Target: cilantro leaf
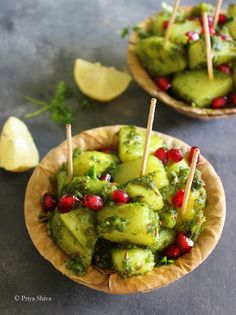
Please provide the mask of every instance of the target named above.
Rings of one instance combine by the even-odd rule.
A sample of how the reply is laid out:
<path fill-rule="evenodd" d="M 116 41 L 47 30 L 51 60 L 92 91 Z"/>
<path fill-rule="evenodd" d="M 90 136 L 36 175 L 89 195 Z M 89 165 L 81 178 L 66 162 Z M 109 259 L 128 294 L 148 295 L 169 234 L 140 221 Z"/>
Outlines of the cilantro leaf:
<path fill-rule="evenodd" d="M 41 109 L 31 113 L 25 115 L 26 118 L 31 118 L 39 115 L 46 111 L 48 111 L 51 113 L 51 117 L 52 121 L 53 121 L 60 124 L 67 124 L 72 122 L 73 120 L 73 113 L 65 103 L 66 100 L 70 98 L 73 94 L 70 88 L 62 81 L 60 81 L 56 86 L 54 94 L 50 102 L 48 103 L 41 101 L 31 97 L 26 97 L 26 100 L 34 104 L 42 107 Z"/>

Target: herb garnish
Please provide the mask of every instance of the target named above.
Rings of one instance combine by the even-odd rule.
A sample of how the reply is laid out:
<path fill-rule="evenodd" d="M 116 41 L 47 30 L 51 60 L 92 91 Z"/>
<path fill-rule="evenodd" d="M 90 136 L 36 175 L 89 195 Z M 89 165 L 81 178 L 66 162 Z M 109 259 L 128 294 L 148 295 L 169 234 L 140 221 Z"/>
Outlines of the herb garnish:
<path fill-rule="evenodd" d="M 140 26 L 136 25 L 130 28 L 128 27 L 123 28 L 120 33 L 120 37 L 123 38 L 127 36 L 129 34 L 130 30 L 131 30 L 136 33 L 139 38 L 139 39 L 143 39 L 151 36 L 152 35 L 150 31 L 144 31 Z"/>
<path fill-rule="evenodd" d="M 25 115 L 25 118 L 32 118 L 37 116 L 47 111 L 51 112 L 51 120 L 62 125 L 73 122 L 73 114 L 77 111 L 72 111 L 65 103 L 65 101 L 73 96 L 72 90 L 61 80 L 56 86 L 54 94 L 50 102 L 45 102 L 34 98 L 29 96 L 25 97 L 27 101 L 41 107 L 41 109 L 31 113 Z M 83 96 L 79 101 L 78 105 L 77 110 L 81 110 L 90 108 L 93 103 L 89 98 Z"/>
<path fill-rule="evenodd" d="M 130 28 L 127 27 L 123 28 L 120 32 L 120 37 L 122 38 L 126 37 L 129 33 L 129 29 Z"/>
<path fill-rule="evenodd" d="M 160 265 L 169 265 L 174 263 L 174 260 L 168 259 L 167 256 L 164 256 L 164 258 L 163 256 L 159 262 Z"/>
<path fill-rule="evenodd" d="M 60 81 L 57 85 L 53 96 L 50 102 L 47 103 L 31 97 L 29 96 L 26 97 L 26 100 L 37 105 L 42 107 L 42 108 L 34 112 L 25 115 L 25 118 L 31 118 L 39 115 L 48 110 L 51 114 L 51 118 L 53 121 L 58 123 L 63 124 L 71 123 L 73 120 L 73 113 L 68 107 L 65 103 L 66 99 L 67 99 L 71 98 L 73 94 L 70 88 L 62 81 Z"/>

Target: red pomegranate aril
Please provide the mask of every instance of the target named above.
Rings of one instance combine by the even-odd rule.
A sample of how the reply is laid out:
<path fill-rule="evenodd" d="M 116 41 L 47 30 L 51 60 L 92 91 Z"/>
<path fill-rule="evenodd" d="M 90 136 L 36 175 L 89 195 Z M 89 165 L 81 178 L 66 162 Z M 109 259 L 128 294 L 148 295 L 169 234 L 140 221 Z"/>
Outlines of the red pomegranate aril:
<path fill-rule="evenodd" d="M 168 28 L 169 22 L 168 20 L 167 20 L 163 22 L 162 25 L 163 29 L 166 30 Z"/>
<path fill-rule="evenodd" d="M 235 93 L 231 95 L 230 101 L 233 106 L 236 107 L 236 93 Z"/>
<path fill-rule="evenodd" d="M 170 245 L 167 247 L 166 248 L 164 251 L 164 255 L 168 257 L 166 258 L 172 259 L 176 259 L 180 256 L 181 252 L 179 247 L 173 244 L 171 245 Z"/>
<path fill-rule="evenodd" d="M 83 205 L 88 208 L 95 210 L 101 210 L 103 207 L 103 201 L 101 197 L 96 195 L 88 194 L 86 196 L 85 194 L 83 201 Z"/>
<path fill-rule="evenodd" d="M 195 146 L 191 147 L 191 148 L 188 155 L 188 161 L 190 165 L 192 162 L 193 156 L 196 149 L 200 149 L 196 146 Z M 197 165 L 200 161 L 200 155 L 198 155 Z"/>
<path fill-rule="evenodd" d="M 216 35 L 216 32 L 214 28 L 213 27 L 209 27 L 210 36 L 211 35 Z"/>
<path fill-rule="evenodd" d="M 227 16 L 224 14 L 220 14 L 218 19 L 218 23 L 220 26 L 226 23 L 228 20 Z"/>
<path fill-rule="evenodd" d="M 188 38 L 188 43 L 193 42 L 199 40 L 199 34 L 196 32 L 190 31 L 186 33 L 186 35 Z"/>
<path fill-rule="evenodd" d="M 186 253 L 190 251 L 194 244 L 195 243 L 182 232 L 178 232 L 177 236 L 176 237 L 176 243 L 179 248 L 181 252 L 182 253 Z"/>
<path fill-rule="evenodd" d="M 178 149 L 170 149 L 167 153 L 167 155 L 168 159 L 176 163 L 182 160 L 183 159 L 183 155 L 181 151 Z"/>
<path fill-rule="evenodd" d="M 209 31 L 210 35 L 216 35 L 216 33 L 215 29 L 211 26 L 209 26 Z M 202 27 L 201 35 L 204 35 L 204 30 Z"/>
<path fill-rule="evenodd" d="M 227 34 L 222 34 L 224 35 L 220 35 L 221 39 L 227 41 L 229 41 L 233 39 Z"/>
<path fill-rule="evenodd" d="M 58 202 L 57 206 L 60 212 L 65 213 L 71 211 L 79 201 L 79 200 L 75 195 L 71 194 L 64 194 L 58 201 Z"/>
<path fill-rule="evenodd" d="M 159 90 L 165 91 L 169 90 L 171 87 L 171 83 L 168 78 L 162 77 L 155 79 L 155 80 L 156 85 L 161 89 Z"/>
<path fill-rule="evenodd" d="M 212 102 L 212 108 L 217 109 L 225 107 L 227 103 L 227 97 L 219 97 L 215 98 Z"/>
<path fill-rule="evenodd" d="M 180 188 L 172 198 L 172 204 L 177 208 L 181 208 L 183 203 L 184 194 L 184 190 L 181 189 Z"/>
<path fill-rule="evenodd" d="M 47 212 L 49 211 L 53 211 L 55 209 L 56 205 L 56 199 L 53 195 L 49 193 L 45 193 L 41 198 L 41 205 L 43 210 Z"/>
<path fill-rule="evenodd" d="M 108 173 L 101 175 L 99 179 L 102 180 L 109 182 L 111 181 L 111 175 Z"/>
<path fill-rule="evenodd" d="M 154 153 L 154 156 L 163 162 L 164 165 L 166 165 L 168 161 L 168 159 L 166 151 L 163 147 L 158 148 Z"/>
<path fill-rule="evenodd" d="M 218 66 L 218 70 L 222 72 L 227 74 L 231 74 L 232 70 L 232 68 L 228 65 L 226 64 L 222 64 Z"/>
<path fill-rule="evenodd" d="M 125 191 L 121 189 L 118 189 L 113 192 L 113 200 L 115 204 L 124 204 L 129 202 L 129 196 Z"/>

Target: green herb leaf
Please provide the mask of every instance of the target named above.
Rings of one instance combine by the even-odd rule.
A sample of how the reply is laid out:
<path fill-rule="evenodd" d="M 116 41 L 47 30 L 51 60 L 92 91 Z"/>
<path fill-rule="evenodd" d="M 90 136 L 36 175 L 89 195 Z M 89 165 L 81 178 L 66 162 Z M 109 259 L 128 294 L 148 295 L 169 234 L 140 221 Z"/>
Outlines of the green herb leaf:
<path fill-rule="evenodd" d="M 164 256 L 164 258 L 163 256 L 159 262 L 159 264 L 164 265 L 169 265 L 174 263 L 174 260 L 168 259 L 167 256 Z"/>
<path fill-rule="evenodd" d="M 71 90 L 68 86 L 67 87 L 63 81 L 60 81 L 57 85 L 53 96 L 50 102 L 48 103 L 36 99 L 29 96 L 26 97 L 26 100 L 34 104 L 42 107 L 41 109 L 31 113 L 25 115 L 26 118 L 31 118 L 39 115 L 46 111 L 48 111 L 51 113 L 51 117 L 52 121 L 62 124 L 72 123 L 73 119 L 73 114 L 71 110 L 65 104 L 66 99 L 70 98 L 73 95 Z"/>
<path fill-rule="evenodd" d="M 126 27 L 122 29 L 120 33 L 120 37 L 122 38 L 126 37 L 129 33 L 129 29 L 130 28 Z"/>

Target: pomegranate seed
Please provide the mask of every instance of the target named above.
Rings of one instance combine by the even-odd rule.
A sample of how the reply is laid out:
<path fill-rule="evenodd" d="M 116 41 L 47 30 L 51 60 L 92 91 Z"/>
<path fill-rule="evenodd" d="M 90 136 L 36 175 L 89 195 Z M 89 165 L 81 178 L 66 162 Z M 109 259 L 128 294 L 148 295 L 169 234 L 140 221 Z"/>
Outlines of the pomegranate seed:
<path fill-rule="evenodd" d="M 183 159 L 183 155 L 181 151 L 178 149 L 170 149 L 167 153 L 167 155 L 168 159 L 176 163 L 182 160 Z"/>
<path fill-rule="evenodd" d="M 186 253 L 190 251 L 194 244 L 195 243 L 182 232 L 178 232 L 176 239 L 176 243 L 179 248 L 181 252 L 182 253 Z"/>
<path fill-rule="evenodd" d="M 216 33 L 215 29 L 213 27 L 209 27 L 209 31 L 211 35 L 215 35 Z"/>
<path fill-rule="evenodd" d="M 190 31 L 186 33 L 187 38 L 188 36 L 188 42 L 187 40 L 188 43 L 199 40 L 199 34 L 195 32 L 191 31 Z"/>
<path fill-rule="evenodd" d="M 164 165 L 166 165 L 168 161 L 168 159 L 166 151 L 163 147 L 158 148 L 154 153 L 154 156 L 163 162 Z"/>
<path fill-rule="evenodd" d="M 189 152 L 188 159 L 189 164 L 191 164 L 192 160 L 195 150 L 195 149 L 199 149 L 198 148 L 197 146 L 193 146 L 193 148 L 192 146 Z M 200 155 L 198 155 L 197 165 L 200 161 Z"/>
<path fill-rule="evenodd" d="M 106 174 L 101 175 L 99 179 L 102 180 L 109 182 L 111 181 L 111 175 L 108 173 L 104 173 Z"/>
<path fill-rule="evenodd" d="M 165 91 L 169 90 L 171 87 L 171 83 L 168 78 L 163 77 L 159 77 L 161 78 L 158 78 L 154 80 L 156 84 L 160 89 L 160 90 Z"/>
<path fill-rule="evenodd" d="M 168 20 L 167 20 L 163 22 L 162 25 L 163 29 L 166 30 L 168 28 L 169 22 Z"/>
<path fill-rule="evenodd" d="M 41 198 L 41 205 L 44 211 L 53 211 L 55 209 L 56 205 L 56 201 L 55 197 L 51 194 L 49 193 L 45 193 Z"/>
<path fill-rule="evenodd" d="M 212 102 L 212 108 L 217 109 L 224 107 L 227 103 L 227 97 L 219 97 L 215 98 Z"/>
<path fill-rule="evenodd" d="M 232 39 L 229 35 L 225 34 L 221 35 L 220 34 L 221 39 L 226 41 L 230 41 Z"/>
<path fill-rule="evenodd" d="M 168 257 L 170 259 L 176 259 L 180 256 L 181 252 L 179 247 L 173 244 L 171 245 L 169 245 L 164 251 L 164 255 Z"/>
<path fill-rule="evenodd" d="M 69 194 L 64 194 L 59 200 L 57 206 L 60 211 L 60 212 L 64 213 L 68 212 L 74 208 L 75 206 L 79 201 L 79 200 L 75 195 Z"/>
<path fill-rule="evenodd" d="M 180 208 L 182 207 L 184 195 L 184 190 L 181 189 L 180 188 L 172 198 L 172 203 L 175 207 Z"/>
<path fill-rule="evenodd" d="M 219 15 L 218 24 L 221 26 L 227 22 L 228 20 L 227 16 L 225 14 L 221 14 Z"/>
<path fill-rule="evenodd" d="M 226 64 L 222 64 L 218 67 L 218 71 L 219 70 L 224 73 L 229 74 L 233 73 L 232 72 L 232 68 L 228 65 Z"/>
<path fill-rule="evenodd" d="M 211 26 L 209 26 L 209 31 L 210 35 L 216 35 L 216 33 L 215 29 Z M 202 27 L 201 35 L 204 35 L 204 30 Z"/>
<path fill-rule="evenodd" d="M 236 93 L 235 93 L 233 94 L 232 94 L 230 99 L 231 103 L 235 108 L 236 106 Z"/>
<path fill-rule="evenodd" d="M 121 189 L 118 189 L 113 192 L 113 200 L 115 203 L 116 204 L 121 204 L 128 203 L 129 201 L 129 196 L 125 191 Z"/>
<path fill-rule="evenodd" d="M 103 207 L 103 202 L 100 196 L 90 194 L 86 194 L 88 195 L 85 195 L 83 201 L 83 205 L 88 208 L 95 210 L 101 210 Z"/>

